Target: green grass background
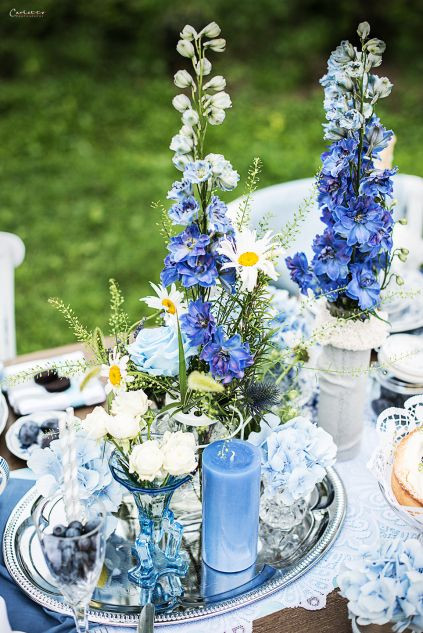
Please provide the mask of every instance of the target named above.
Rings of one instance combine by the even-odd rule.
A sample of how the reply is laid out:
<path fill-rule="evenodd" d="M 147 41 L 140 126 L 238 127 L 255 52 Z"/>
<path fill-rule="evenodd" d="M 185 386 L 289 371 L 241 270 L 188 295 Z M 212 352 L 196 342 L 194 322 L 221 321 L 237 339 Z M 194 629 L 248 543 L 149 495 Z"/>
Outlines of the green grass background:
<path fill-rule="evenodd" d="M 170 53 L 166 48 L 167 66 L 157 62 L 144 69 L 128 67 L 125 56 L 115 59 L 111 70 L 94 71 L 79 62 L 53 63 L 55 52 L 38 41 L 11 76 L 4 75 L 0 85 L 0 230 L 15 232 L 23 238 L 27 251 L 23 265 L 16 272 L 16 309 L 18 349 L 20 353 L 73 341 L 71 333 L 46 300 L 57 295 L 73 307 L 89 327 L 106 325 L 108 300 L 107 283 L 110 276 L 118 280 L 127 298 L 127 306 L 134 321 L 144 312 L 138 299 L 148 293 L 148 280 L 157 282 L 165 250 L 156 222 L 160 219 L 150 202 L 166 199 L 166 192 L 179 173 L 172 167 L 169 142 L 179 125 L 179 117 L 169 103 L 176 92 L 171 79 L 179 61 L 171 49 L 177 40 L 172 38 Z M 224 125 L 210 131 L 207 150 L 225 154 L 244 179 L 253 157 L 260 156 L 263 162 L 261 186 L 314 175 L 322 148 L 322 93 L 317 81 L 325 64 L 325 56 L 304 43 L 300 60 L 287 56 L 286 64 L 283 50 L 276 58 L 232 55 L 230 39 L 227 52 L 219 57 L 217 71 L 226 77 L 233 104 Z M 398 140 L 394 161 L 402 172 L 423 175 L 422 83 L 412 63 L 392 63 L 379 74 L 387 74 L 395 83 L 394 91 L 378 110 L 385 125 L 395 130 Z M 357 22 L 353 21 L 345 36 L 353 37 Z M 178 17 L 178 27 L 185 23 L 183 12 Z M 313 33 L 313 15 L 306 26 Z M 36 50 L 46 53 L 42 64 Z M 242 186 L 229 199 L 242 192 Z"/>

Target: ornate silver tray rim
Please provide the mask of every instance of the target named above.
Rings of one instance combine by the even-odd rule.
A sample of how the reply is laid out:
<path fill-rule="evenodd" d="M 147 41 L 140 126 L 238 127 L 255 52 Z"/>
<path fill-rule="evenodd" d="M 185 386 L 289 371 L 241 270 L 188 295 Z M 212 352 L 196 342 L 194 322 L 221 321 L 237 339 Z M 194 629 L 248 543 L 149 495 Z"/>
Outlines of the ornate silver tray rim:
<path fill-rule="evenodd" d="M 261 586 L 236 597 L 198 608 L 193 608 L 184 612 L 166 613 L 160 613 L 156 615 L 155 622 L 161 625 L 170 625 L 174 623 L 200 620 L 237 609 L 243 606 L 249 605 L 278 591 L 300 577 L 315 565 L 323 556 L 335 541 L 343 522 L 346 511 L 346 494 L 342 481 L 334 468 L 327 468 L 327 476 L 331 483 L 334 491 L 333 512 L 322 536 L 304 557 L 282 577 L 277 575 L 266 582 Z M 3 553 L 6 566 L 11 576 L 26 594 L 37 603 L 43 607 L 59 613 L 71 616 L 72 613 L 70 607 L 46 594 L 34 585 L 24 572 L 20 564 L 15 545 L 15 537 L 21 521 L 22 514 L 31 507 L 37 496 L 37 491 L 33 488 L 25 494 L 12 511 L 5 528 L 3 543 Z M 138 615 L 134 614 L 115 613 L 108 611 L 89 609 L 87 613 L 89 620 L 96 623 L 134 627 L 138 622 Z"/>

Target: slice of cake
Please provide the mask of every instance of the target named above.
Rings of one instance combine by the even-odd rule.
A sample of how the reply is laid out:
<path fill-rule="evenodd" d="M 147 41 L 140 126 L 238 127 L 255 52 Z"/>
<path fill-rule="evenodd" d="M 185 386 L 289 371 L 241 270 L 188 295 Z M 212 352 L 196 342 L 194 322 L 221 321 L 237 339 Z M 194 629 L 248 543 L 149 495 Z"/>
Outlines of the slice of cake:
<path fill-rule="evenodd" d="M 392 490 L 397 500 L 401 505 L 415 507 L 423 507 L 423 426 L 411 432 L 400 441 L 395 451 L 393 467 L 391 479 Z"/>

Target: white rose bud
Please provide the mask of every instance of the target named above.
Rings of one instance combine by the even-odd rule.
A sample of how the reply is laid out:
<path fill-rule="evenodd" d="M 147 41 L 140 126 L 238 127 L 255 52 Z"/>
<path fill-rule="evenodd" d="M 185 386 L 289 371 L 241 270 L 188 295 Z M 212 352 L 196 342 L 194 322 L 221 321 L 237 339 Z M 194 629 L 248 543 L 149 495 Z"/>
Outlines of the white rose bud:
<path fill-rule="evenodd" d="M 214 39 L 209 41 L 204 44 L 204 48 L 208 48 L 213 51 L 216 52 L 224 52 L 226 45 L 226 40 L 222 38 L 218 38 L 220 39 Z"/>
<path fill-rule="evenodd" d="M 202 59 L 196 63 L 195 68 L 197 76 L 198 75 L 202 74 L 204 76 L 210 74 L 212 66 L 211 62 L 206 58 Z"/>
<path fill-rule="evenodd" d="M 191 41 L 197 37 L 197 33 L 195 29 L 190 25 L 185 25 L 183 29 L 180 34 L 181 39 Z"/>
<path fill-rule="evenodd" d="M 141 444 L 134 447 L 129 457 L 129 472 L 137 474 L 140 480 L 151 481 L 162 475 L 163 455 L 156 440 L 146 440 Z"/>
<path fill-rule="evenodd" d="M 120 414 L 115 416 L 109 416 L 106 424 L 107 432 L 114 438 L 118 440 L 126 440 L 135 438 L 140 431 L 140 425 L 137 419 L 128 417 L 125 415 Z"/>
<path fill-rule="evenodd" d="M 194 47 L 191 42 L 185 39 L 180 39 L 177 44 L 176 49 L 179 54 L 184 57 L 190 58 L 194 57 L 195 53 Z"/>
<path fill-rule="evenodd" d="M 211 108 L 207 118 L 208 118 L 208 122 L 212 125 L 218 125 L 222 124 L 225 118 L 225 111 L 222 109 L 215 108 Z"/>
<path fill-rule="evenodd" d="M 357 30 L 357 34 L 359 35 L 360 39 L 366 39 L 368 36 L 370 32 L 370 26 L 368 22 L 364 21 L 359 24 Z"/>
<path fill-rule="evenodd" d="M 188 87 L 193 84 L 193 79 L 191 75 L 185 70 L 180 70 L 175 73 L 174 78 L 174 82 L 177 87 L 183 89 Z"/>
<path fill-rule="evenodd" d="M 216 22 L 212 22 L 202 29 L 202 30 L 199 34 L 199 36 L 204 36 L 210 38 L 215 38 L 219 36 L 221 32 L 220 28 Z"/>
<path fill-rule="evenodd" d="M 110 417 L 107 413 L 103 407 L 96 406 L 92 412 L 87 415 L 83 423 L 84 430 L 86 431 L 87 435 L 90 439 L 98 440 L 104 437 L 107 433 L 107 423 Z"/>
<path fill-rule="evenodd" d="M 183 123 L 188 126 L 193 126 L 198 124 L 199 122 L 199 117 L 198 113 L 194 110 L 192 109 L 188 109 L 183 113 L 182 118 Z"/>
<path fill-rule="evenodd" d="M 173 163 L 176 168 L 181 171 L 184 171 L 186 165 L 193 161 L 193 157 L 191 155 L 187 154 L 180 154 L 176 153 L 172 160 Z"/>
<path fill-rule="evenodd" d="M 176 152 L 179 154 L 188 154 L 191 150 L 193 146 L 193 142 L 191 138 L 180 134 L 178 134 L 173 137 L 169 147 L 171 150 Z"/>
<path fill-rule="evenodd" d="M 208 82 L 204 85 L 204 90 L 208 90 L 221 91 L 226 87 L 226 81 L 224 77 L 222 76 L 215 76 Z"/>
<path fill-rule="evenodd" d="M 224 109 L 231 108 L 232 104 L 230 97 L 226 92 L 221 91 L 211 96 L 209 100 L 212 108 Z"/>
<path fill-rule="evenodd" d="M 113 399 L 111 410 L 114 415 L 125 415 L 139 420 L 148 410 L 151 404 L 146 393 L 142 390 L 135 391 L 121 392 Z"/>
<path fill-rule="evenodd" d="M 189 99 L 186 95 L 182 94 L 175 96 L 172 101 L 172 104 L 176 110 L 182 113 L 186 110 L 191 107 L 191 103 Z"/>

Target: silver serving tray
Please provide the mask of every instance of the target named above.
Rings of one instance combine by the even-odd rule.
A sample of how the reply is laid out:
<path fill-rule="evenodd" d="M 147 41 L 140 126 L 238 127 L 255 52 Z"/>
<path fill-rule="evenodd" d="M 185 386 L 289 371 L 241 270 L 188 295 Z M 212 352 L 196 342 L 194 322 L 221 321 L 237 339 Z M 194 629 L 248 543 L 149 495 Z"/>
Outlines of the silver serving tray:
<path fill-rule="evenodd" d="M 304 523 L 292 532 L 288 538 L 291 550 L 285 541 L 282 555 L 277 530 L 270 530 L 261 524 L 259 542 L 259 555 L 254 567 L 238 574 L 220 574 L 204 567 L 201 560 L 200 535 L 201 522 L 194 514 L 185 514 L 184 548 L 189 555 L 190 565 L 188 573 L 182 582 L 184 594 L 178 604 L 170 611 L 163 610 L 156 613 L 155 622 L 169 626 L 176 622 L 193 621 L 233 610 L 270 595 L 297 579 L 317 563 L 333 544 L 341 527 L 346 512 L 346 495 L 342 482 L 334 469 L 328 469 L 326 478 L 315 490 L 312 496 L 312 509 Z M 31 518 L 31 509 L 38 496 L 34 487 L 18 503 L 9 517 L 4 533 L 3 548 L 5 563 L 13 579 L 35 602 L 48 609 L 70 615 L 71 611 L 52 582 L 45 564 Z M 137 523 L 135 509 L 130 502 L 121 508 L 117 528 L 106 557 L 107 568 L 103 572 L 89 608 L 88 617 L 93 622 L 133 627 L 137 625 L 140 609 L 138 588 L 127 581 L 126 570 L 132 565 L 130 545 L 136 535 Z"/>

